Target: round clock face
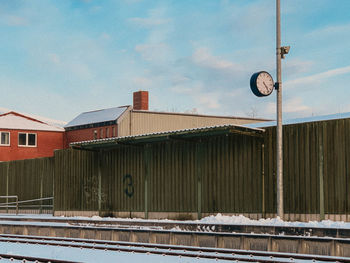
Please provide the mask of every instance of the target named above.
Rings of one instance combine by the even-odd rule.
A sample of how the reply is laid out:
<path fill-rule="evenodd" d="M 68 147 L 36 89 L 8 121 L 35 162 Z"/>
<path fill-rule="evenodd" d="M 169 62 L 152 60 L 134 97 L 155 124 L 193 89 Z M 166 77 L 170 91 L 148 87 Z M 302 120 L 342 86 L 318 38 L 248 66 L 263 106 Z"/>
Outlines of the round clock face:
<path fill-rule="evenodd" d="M 268 72 L 264 71 L 260 71 L 252 75 L 250 83 L 251 89 L 253 93 L 257 96 L 261 97 L 270 95 L 273 91 L 274 87 L 274 82 L 272 77 Z"/>

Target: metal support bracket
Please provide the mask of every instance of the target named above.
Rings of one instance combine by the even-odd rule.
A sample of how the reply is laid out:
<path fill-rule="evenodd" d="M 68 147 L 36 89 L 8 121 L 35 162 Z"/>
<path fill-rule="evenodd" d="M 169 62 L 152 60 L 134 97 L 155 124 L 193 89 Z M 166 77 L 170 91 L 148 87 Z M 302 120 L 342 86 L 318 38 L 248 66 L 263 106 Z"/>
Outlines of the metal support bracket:
<path fill-rule="evenodd" d="M 279 82 L 275 82 L 274 87 L 276 90 L 279 90 L 279 86 L 280 88 Z"/>

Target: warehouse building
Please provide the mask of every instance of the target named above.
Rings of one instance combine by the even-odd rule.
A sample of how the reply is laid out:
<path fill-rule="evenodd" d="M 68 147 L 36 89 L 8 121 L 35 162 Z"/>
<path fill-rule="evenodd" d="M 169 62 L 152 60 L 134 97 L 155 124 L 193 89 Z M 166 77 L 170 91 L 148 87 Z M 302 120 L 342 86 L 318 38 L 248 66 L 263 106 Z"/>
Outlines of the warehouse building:
<path fill-rule="evenodd" d="M 54 157 L 12 162 L 0 163 L 0 195 L 18 195 L 20 200 L 36 199 L 40 196 L 54 196 L 54 214 L 69 216 L 75 215 L 90 216 L 94 215 L 107 216 L 182 219 L 195 219 L 218 213 L 229 215 L 240 214 L 254 218 L 267 218 L 276 216 L 276 127 L 274 122 L 250 124 L 245 127 L 237 125 L 224 125 L 101 139 L 72 143 L 70 149 L 56 151 Z M 288 121 L 283 124 L 284 164 L 283 168 L 284 204 L 284 220 L 304 221 L 325 219 L 350 221 L 350 200 L 348 194 L 350 190 L 350 113 Z"/>
<path fill-rule="evenodd" d="M 70 143 L 89 140 L 128 136 L 165 131 L 171 131 L 228 124 L 237 125 L 268 121 L 263 119 L 228 116 L 217 116 L 194 114 L 166 112 L 149 111 L 149 95 L 147 91 L 138 91 L 133 93 L 133 106 L 124 106 L 87 112 L 82 113 L 75 118 L 65 126 L 66 134 L 66 148 Z"/>

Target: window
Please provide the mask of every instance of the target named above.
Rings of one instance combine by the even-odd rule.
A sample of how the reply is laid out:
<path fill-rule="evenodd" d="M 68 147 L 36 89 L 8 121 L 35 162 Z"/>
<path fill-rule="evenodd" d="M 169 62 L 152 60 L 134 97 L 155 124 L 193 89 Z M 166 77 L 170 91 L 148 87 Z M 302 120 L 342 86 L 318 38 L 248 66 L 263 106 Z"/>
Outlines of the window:
<path fill-rule="evenodd" d="M 109 136 L 109 128 L 106 128 L 106 138 L 110 137 Z"/>
<path fill-rule="evenodd" d="M 116 137 L 116 132 L 115 127 L 112 127 L 112 136 L 115 137 Z"/>
<path fill-rule="evenodd" d="M 18 136 L 18 144 L 19 146 L 36 147 L 36 134 L 32 133 L 19 133 Z"/>
<path fill-rule="evenodd" d="M 97 134 L 97 130 L 94 130 L 93 137 L 94 140 L 96 140 L 98 135 Z"/>
<path fill-rule="evenodd" d="M 0 145 L 9 146 L 10 144 L 10 133 L 8 132 L 0 132 Z"/>
<path fill-rule="evenodd" d="M 102 140 L 103 136 L 103 128 L 101 128 L 100 131 L 100 137 Z"/>

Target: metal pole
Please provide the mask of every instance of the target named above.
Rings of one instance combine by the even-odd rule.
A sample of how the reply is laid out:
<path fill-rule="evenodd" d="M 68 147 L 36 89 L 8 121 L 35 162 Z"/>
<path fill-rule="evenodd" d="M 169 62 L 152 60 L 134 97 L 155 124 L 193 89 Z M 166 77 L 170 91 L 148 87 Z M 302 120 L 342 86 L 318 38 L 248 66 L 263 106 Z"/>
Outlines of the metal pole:
<path fill-rule="evenodd" d="M 324 160 L 323 141 L 323 125 L 319 130 L 319 196 L 320 216 L 320 221 L 325 219 L 324 200 Z"/>
<path fill-rule="evenodd" d="M 18 196 L 16 196 L 16 215 L 18 215 Z"/>
<path fill-rule="evenodd" d="M 101 150 L 97 152 L 98 164 L 98 208 L 99 214 L 101 217 L 102 201 L 102 152 Z"/>
<path fill-rule="evenodd" d="M 10 195 L 9 194 L 9 167 L 10 163 L 8 161 L 7 163 L 6 178 L 6 196 Z M 8 213 L 8 204 L 6 207 L 6 213 Z M 9 202 L 7 197 L 6 199 L 6 203 L 8 203 Z"/>
<path fill-rule="evenodd" d="M 281 65 L 281 28 L 280 23 L 281 25 L 280 8 L 280 0 L 276 0 L 276 56 L 277 78 L 277 139 L 276 137 L 277 145 L 277 216 L 279 216 L 282 220 L 284 212 L 283 205 L 283 162 L 282 133 L 282 83 L 281 70 L 282 72 Z"/>

